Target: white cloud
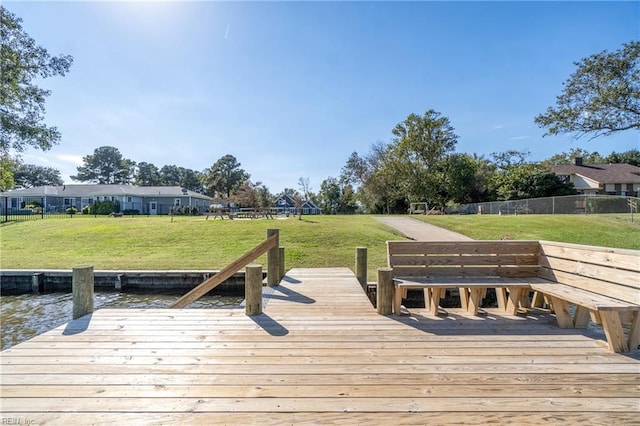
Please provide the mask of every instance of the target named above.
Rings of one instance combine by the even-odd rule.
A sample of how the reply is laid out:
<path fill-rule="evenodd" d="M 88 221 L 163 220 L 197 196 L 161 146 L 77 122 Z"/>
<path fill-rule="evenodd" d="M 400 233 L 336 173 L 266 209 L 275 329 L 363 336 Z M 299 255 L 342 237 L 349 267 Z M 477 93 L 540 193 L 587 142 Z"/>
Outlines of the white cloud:
<path fill-rule="evenodd" d="M 511 140 L 525 140 L 530 138 L 530 136 L 522 135 L 524 136 L 516 136 L 509 139 Z"/>

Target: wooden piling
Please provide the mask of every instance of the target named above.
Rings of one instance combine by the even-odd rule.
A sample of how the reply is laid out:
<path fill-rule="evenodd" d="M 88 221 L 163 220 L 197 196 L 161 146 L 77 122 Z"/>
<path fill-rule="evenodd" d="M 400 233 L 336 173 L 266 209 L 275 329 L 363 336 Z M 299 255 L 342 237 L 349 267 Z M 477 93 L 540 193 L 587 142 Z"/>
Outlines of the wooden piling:
<path fill-rule="evenodd" d="M 73 307 L 73 319 L 76 319 L 93 312 L 94 304 L 94 281 L 93 266 L 84 266 L 82 267 L 77 267 L 72 269 L 72 285 Z"/>
<path fill-rule="evenodd" d="M 355 270 L 356 276 L 362 287 L 366 292 L 367 280 L 367 247 L 356 247 L 356 256 L 355 263 L 356 261 Z"/>
<path fill-rule="evenodd" d="M 44 287 L 44 274 L 42 273 L 34 273 L 32 276 L 32 293 L 35 294 L 39 294 L 43 291 Z"/>
<path fill-rule="evenodd" d="M 249 316 L 254 316 L 262 313 L 262 265 L 252 264 L 245 267 L 245 313 Z"/>
<path fill-rule="evenodd" d="M 377 289 L 376 293 L 377 299 L 377 313 L 383 315 L 390 315 L 393 311 L 394 287 L 392 275 L 393 268 L 377 268 L 378 276 Z"/>
<path fill-rule="evenodd" d="M 279 229 L 267 229 L 267 239 L 272 236 L 276 234 L 276 245 L 271 249 L 267 252 L 267 283 L 270 287 L 278 284 L 280 280 L 279 251 Z"/>

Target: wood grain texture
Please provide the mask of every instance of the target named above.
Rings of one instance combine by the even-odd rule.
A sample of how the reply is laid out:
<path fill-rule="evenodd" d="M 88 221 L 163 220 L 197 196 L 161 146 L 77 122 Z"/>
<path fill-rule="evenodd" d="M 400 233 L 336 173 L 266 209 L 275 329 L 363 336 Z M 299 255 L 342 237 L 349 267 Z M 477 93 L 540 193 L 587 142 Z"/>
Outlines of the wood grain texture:
<path fill-rule="evenodd" d="M 488 309 L 485 317 L 472 316 L 461 310 L 450 310 L 448 317 L 431 316 L 428 310 L 415 309 L 410 317 L 378 316 L 354 274 L 346 268 L 292 269 L 278 286 L 263 289 L 263 313 L 249 318 L 242 309 L 119 309 L 98 311 L 6 350 L 0 356 L 2 418 L 18 418 L 38 424 L 336 424 L 418 424 L 632 424 L 640 414 L 637 401 L 640 397 L 640 352 L 623 354 L 609 353 L 603 332 L 584 329 L 560 329 L 555 324 L 555 317 L 542 311 L 520 316 L 505 315 L 498 309 Z"/>

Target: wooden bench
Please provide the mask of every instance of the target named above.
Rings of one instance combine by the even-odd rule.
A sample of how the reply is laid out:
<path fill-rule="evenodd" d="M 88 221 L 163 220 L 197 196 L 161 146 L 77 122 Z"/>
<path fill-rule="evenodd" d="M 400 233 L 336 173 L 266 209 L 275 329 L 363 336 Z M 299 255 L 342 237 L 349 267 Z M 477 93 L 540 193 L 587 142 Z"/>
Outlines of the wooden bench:
<path fill-rule="evenodd" d="M 522 294 L 528 288 L 532 280 L 542 281 L 537 277 L 539 245 L 536 241 L 495 241 L 435 242 L 387 241 L 388 266 L 392 268 L 396 291 L 394 297 L 394 313 L 400 313 L 402 299 L 406 297 L 407 289 L 424 289 L 425 305 L 434 316 L 440 312 L 439 302 L 447 288 L 459 288 L 462 309 L 477 315 L 481 300 L 487 288 L 495 288 L 499 307 L 508 313 L 515 314 Z"/>
<path fill-rule="evenodd" d="M 541 284 L 532 282 L 531 287 L 535 292 L 532 302 L 533 306 L 549 306 L 555 314 L 559 326 L 563 328 L 585 328 L 590 320 L 601 324 L 605 333 L 610 350 L 617 352 L 624 352 L 637 349 L 640 344 L 640 251 L 618 249 L 544 241 L 540 241 L 540 252 L 538 276 L 551 282 Z M 625 340 L 623 324 L 628 324 L 629 336 Z M 575 305 L 574 315 L 570 314 L 569 305 Z"/>
<path fill-rule="evenodd" d="M 425 296 L 425 304 L 431 314 L 441 313 L 440 299 L 447 288 L 459 288 L 461 307 L 476 315 L 487 288 L 495 288 L 499 307 L 509 314 L 515 314 L 517 310 L 533 307 L 547 307 L 555 312 L 558 324 L 561 328 L 586 327 L 589 319 L 602 324 L 610 350 L 619 352 L 637 348 L 640 343 L 640 251 L 615 249 L 541 241 L 500 241 L 419 242 L 409 241 L 387 241 L 388 265 L 392 270 L 394 282 L 393 311 L 398 315 L 401 311 L 401 303 L 409 289 L 423 289 Z M 629 323 L 629 338 L 624 338 L 623 323 Z M 575 305 L 575 315 L 570 315 L 569 305 Z"/>

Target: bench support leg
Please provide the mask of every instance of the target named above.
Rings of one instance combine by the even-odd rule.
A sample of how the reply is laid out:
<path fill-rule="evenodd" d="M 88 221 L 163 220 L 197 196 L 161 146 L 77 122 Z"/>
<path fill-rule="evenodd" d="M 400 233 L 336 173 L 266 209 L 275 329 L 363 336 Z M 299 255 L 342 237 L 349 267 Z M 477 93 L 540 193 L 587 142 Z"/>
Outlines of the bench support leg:
<path fill-rule="evenodd" d="M 506 312 L 511 315 L 515 315 L 517 312 L 523 291 L 525 291 L 521 288 L 515 287 L 508 288 L 509 292 L 506 307 Z"/>
<path fill-rule="evenodd" d="M 560 328 L 574 328 L 574 322 L 569 311 L 568 306 L 568 302 L 562 299 L 551 297 L 551 303 L 556 316 L 557 323 Z"/>
<path fill-rule="evenodd" d="M 535 308 L 541 308 L 543 307 L 545 302 L 543 293 L 539 292 L 540 291 L 535 291 L 532 299 L 531 306 Z"/>
<path fill-rule="evenodd" d="M 584 307 L 578 305 L 575 312 L 574 319 L 574 328 L 587 328 L 587 326 L 591 316 L 590 310 Z"/>
<path fill-rule="evenodd" d="M 496 288 L 495 291 L 499 309 L 502 311 L 506 312 L 507 308 L 507 300 L 506 289 L 504 288 Z"/>
<path fill-rule="evenodd" d="M 476 315 L 478 314 L 478 310 L 480 306 L 481 299 L 484 292 L 484 288 L 470 288 L 470 296 L 468 300 L 467 307 L 467 311 L 469 314 Z"/>
<path fill-rule="evenodd" d="M 469 312 L 470 308 L 469 304 L 470 302 L 469 298 L 472 291 L 471 289 L 463 288 L 465 287 L 460 287 L 459 289 L 458 287 L 461 305 L 461 308 L 466 311 Z"/>
<path fill-rule="evenodd" d="M 401 311 L 401 304 L 403 296 L 403 289 L 394 286 L 393 308 L 393 313 L 396 315 L 400 315 Z"/>
<path fill-rule="evenodd" d="M 442 295 L 446 289 L 442 288 L 433 288 L 431 292 L 430 303 L 429 310 L 430 308 L 430 313 L 435 316 L 437 316 L 439 312 L 439 301 Z"/>
<path fill-rule="evenodd" d="M 423 291 L 425 303 L 425 308 L 428 309 L 429 309 L 430 305 L 430 297 L 431 299 L 430 289 L 428 288 L 424 288 Z"/>
<path fill-rule="evenodd" d="M 600 311 L 600 317 L 602 321 L 602 325 L 607 339 L 609 350 L 613 352 L 628 352 L 629 349 L 627 343 L 624 338 L 624 333 L 618 312 L 614 311 Z"/>
<path fill-rule="evenodd" d="M 629 349 L 633 351 L 640 348 L 640 311 L 635 311 L 632 318 L 631 325 L 629 333 Z"/>

